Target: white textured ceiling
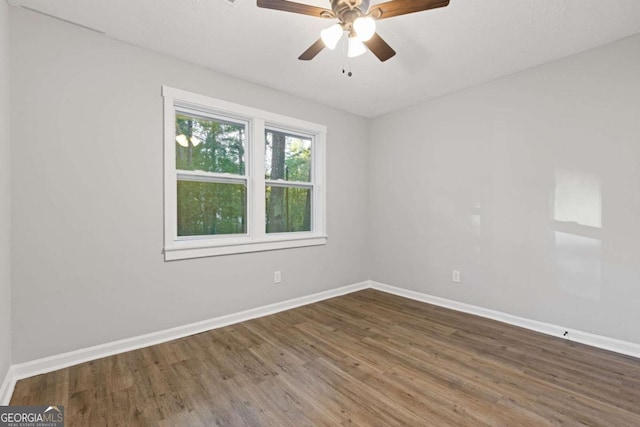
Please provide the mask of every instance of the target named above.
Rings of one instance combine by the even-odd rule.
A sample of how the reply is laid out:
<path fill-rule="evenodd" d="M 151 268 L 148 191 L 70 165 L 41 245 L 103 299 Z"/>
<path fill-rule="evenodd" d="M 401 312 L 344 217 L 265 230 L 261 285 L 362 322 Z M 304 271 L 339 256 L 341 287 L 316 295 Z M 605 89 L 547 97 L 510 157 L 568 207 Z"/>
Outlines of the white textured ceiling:
<path fill-rule="evenodd" d="M 367 117 L 372 117 L 598 46 L 640 32 L 640 0 L 452 0 L 448 7 L 378 21 L 378 32 L 397 52 L 397 56 L 382 64 L 370 53 L 351 60 L 352 78 L 340 72 L 348 63 L 343 49 L 324 50 L 311 62 L 298 61 L 298 57 L 332 21 L 301 15 L 258 8 L 255 0 L 238 0 L 232 5 L 223 0 L 9 0 L 12 5 L 30 8 L 104 32 L 110 37 L 207 67 L 214 70 Z M 303 0 L 302 2 L 329 8 L 329 0 Z"/>

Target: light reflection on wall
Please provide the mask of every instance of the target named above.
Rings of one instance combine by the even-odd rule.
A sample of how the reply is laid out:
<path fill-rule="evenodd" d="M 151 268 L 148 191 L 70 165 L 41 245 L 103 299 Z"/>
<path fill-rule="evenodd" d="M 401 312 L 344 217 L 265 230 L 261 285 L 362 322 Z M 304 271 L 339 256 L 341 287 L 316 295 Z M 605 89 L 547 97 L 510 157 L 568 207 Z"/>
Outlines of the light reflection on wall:
<path fill-rule="evenodd" d="M 471 222 L 472 230 L 475 238 L 480 239 L 482 231 L 482 206 L 480 202 L 475 202 L 472 207 Z"/>
<path fill-rule="evenodd" d="M 554 219 L 557 221 L 572 222 L 586 226 L 601 228 L 602 224 L 602 203 L 600 181 L 596 176 L 581 172 L 566 170 L 556 170 L 555 183 L 555 196 Z"/>
<path fill-rule="evenodd" d="M 476 256 L 480 256 L 482 252 L 481 242 L 482 234 L 482 205 L 479 201 L 472 204 L 472 212 L 470 218 L 471 231 L 473 235 L 473 240 L 474 244 L 473 246 L 474 252 Z"/>
<path fill-rule="evenodd" d="M 554 205 L 554 229 L 556 272 L 556 279 L 560 288 L 577 296 L 599 302 L 601 295 L 602 273 L 602 244 L 601 239 L 602 217 L 602 197 L 600 180 L 594 175 L 580 171 L 564 169 L 556 169 L 555 178 Z"/>

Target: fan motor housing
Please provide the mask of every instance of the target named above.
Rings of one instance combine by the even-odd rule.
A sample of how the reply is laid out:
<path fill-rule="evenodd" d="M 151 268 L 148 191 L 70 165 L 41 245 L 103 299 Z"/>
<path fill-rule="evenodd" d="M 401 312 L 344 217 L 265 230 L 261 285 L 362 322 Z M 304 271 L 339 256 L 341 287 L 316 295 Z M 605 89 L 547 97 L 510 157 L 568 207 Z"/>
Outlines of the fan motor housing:
<path fill-rule="evenodd" d="M 331 8 L 334 13 L 343 24 L 351 25 L 356 18 L 365 14 L 369 7 L 370 0 L 331 0 Z"/>

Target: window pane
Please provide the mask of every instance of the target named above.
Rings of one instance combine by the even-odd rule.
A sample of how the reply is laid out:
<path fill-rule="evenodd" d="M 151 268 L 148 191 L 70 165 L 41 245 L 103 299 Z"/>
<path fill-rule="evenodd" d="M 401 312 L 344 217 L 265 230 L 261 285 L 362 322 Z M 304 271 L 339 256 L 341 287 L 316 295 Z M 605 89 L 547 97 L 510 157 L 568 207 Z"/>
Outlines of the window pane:
<path fill-rule="evenodd" d="M 246 186 L 242 184 L 216 183 L 184 181 L 177 181 L 177 202 L 178 236 L 188 236 L 234 234 L 246 234 Z"/>
<path fill-rule="evenodd" d="M 307 138 L 278 131 L 267 129 L 265 133 L 265 175 L 266 179 L 276 180 L 281 179 L 291 181 L 310 182 L 311 162 L 311 138 Z"/>
<path fill-rule="evenodd" d="M 311 189 L 307 188 L 286 187 L 266 186 L 266 233 L 311 231 Z"/>
<path fill-rule="evenodd" d="M 175 125 L 176 133 L 175 143 L 176 151 L 176 169 L 181 170 L 202 171 L 220 173 L 227 173 L 241 175 L 245 175 L 246 128 L 244 124 L 228 122 L 221 120 L 193 116 L 180 112 L 176 112 L 176 121 Z"/>

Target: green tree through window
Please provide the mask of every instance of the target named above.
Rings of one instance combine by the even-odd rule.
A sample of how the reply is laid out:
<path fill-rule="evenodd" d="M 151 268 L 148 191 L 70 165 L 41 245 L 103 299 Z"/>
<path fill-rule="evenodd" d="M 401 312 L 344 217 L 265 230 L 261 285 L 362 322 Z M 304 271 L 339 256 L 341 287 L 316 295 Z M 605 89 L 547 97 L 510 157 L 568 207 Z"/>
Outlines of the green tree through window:
<path fill-rule="evenodd" d="M 177 192 L 178 204 L 178 236 L 190 236 L 246 233 L 247 189 L 243 176 L 245 175 L 245 142 L 246 126 L 242 124 L 194 116 L 183 113 L 176 113 L 176 168 L 178 172 Z M 237 182 L 232 182 L 221 174 L 226 174 L 240 178 Z M 193 174 L 179 173 L 183 171 L 195 172 Z"/>
<path fill-rule="evenodd" d="M 271 129 L 267 129 L 265 133 L 265 176 L 267 183 L 265 191 L 266 207 L 266 233 L 311 231 L 311 211 L 312 187 L 310 183 L 311 179 L 311 139 L 309 138 Z"/>
<path fill-rule="evenodd" d="M 326 126 L 300 119 L 170 87 L 163 86 L 164 139 L 164 256 L 166 261 L 203 257 L 326 245 Z"/>

